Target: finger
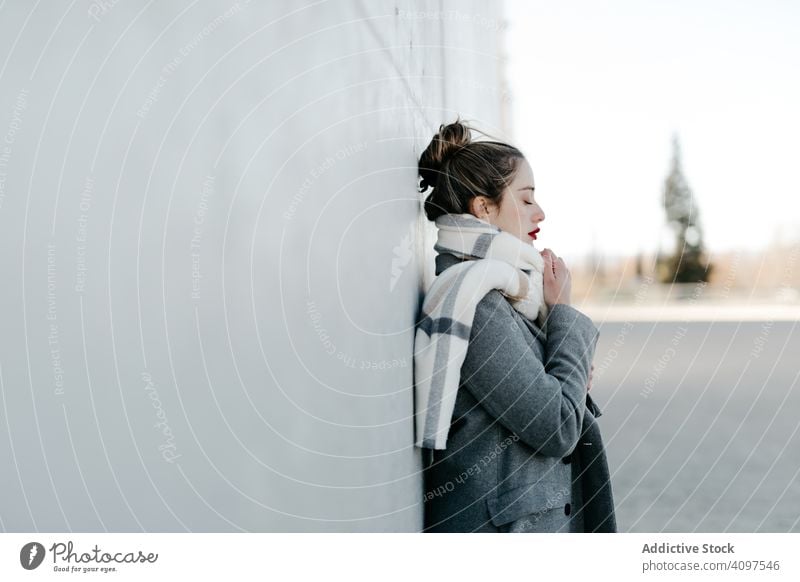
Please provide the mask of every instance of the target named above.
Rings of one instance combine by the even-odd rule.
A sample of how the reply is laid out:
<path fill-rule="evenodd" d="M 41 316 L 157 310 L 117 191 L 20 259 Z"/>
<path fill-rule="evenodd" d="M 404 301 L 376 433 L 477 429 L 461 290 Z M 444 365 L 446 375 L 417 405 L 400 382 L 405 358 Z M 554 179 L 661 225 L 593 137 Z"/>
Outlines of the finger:
<path fill-rule="evenodd" d="M 553 262 L 548 255 L 544 260 L 544 276 L 552 277 L 555 276 L 555 266 Z"/>

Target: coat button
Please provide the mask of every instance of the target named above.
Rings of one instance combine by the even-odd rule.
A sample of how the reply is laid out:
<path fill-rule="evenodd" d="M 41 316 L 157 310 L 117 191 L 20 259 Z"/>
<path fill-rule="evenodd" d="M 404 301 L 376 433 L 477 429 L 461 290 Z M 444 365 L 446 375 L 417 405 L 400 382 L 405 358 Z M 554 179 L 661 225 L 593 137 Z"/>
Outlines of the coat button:
<path fill-rule="evenodd" d="M 564 464 L 568 464 L 571 463 L 571 455 L 569 455 L 561 459 Z"/>
<path fill-rule="evenodd" d="M 570 503 L 566 503 L 565 507 L 564 508 L 565 515 L 570 515 L 571 510 L 571 506 Z"/>

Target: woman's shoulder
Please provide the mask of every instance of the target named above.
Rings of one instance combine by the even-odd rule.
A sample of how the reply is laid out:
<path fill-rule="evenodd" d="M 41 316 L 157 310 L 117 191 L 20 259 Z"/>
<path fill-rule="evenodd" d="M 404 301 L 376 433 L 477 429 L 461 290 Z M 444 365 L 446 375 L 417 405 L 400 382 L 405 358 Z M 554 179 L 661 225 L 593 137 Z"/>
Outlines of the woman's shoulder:
<path fill-rule="evenodd" d="M 477 303 L 473 323 L 473 327 L 499 327 L 506 331 L 512 326 L 520 326 L 520 320 L 513 307 L 506 296 L 499 289 L 492 289 Z"/>
<path fill-rule="evenodd" d="M 472 336 L 480 330 L 485 332 L 492 330 L 500 336 L 504 336 L 507 340 L 509 336 L 515 336 L 530 344 L 534 339 L 543 342 L 545 338 L 544 333 L 537 323 L 527 319 L 514 308 L 507 296 L 497 289 L 491 289 L 477 304 L 473 322 Z M 510 329 L 520 333 L 509 334 Z"/>
<path fill-rule="evenodd" d="M 506 296 L 498 289 L 491 289 L 486 294 L 477 304 L 478 308 L 484 311 L 488 310 L 491 312 L 498 311 L 505 314 L 512 314 L 513 308 Z"/>

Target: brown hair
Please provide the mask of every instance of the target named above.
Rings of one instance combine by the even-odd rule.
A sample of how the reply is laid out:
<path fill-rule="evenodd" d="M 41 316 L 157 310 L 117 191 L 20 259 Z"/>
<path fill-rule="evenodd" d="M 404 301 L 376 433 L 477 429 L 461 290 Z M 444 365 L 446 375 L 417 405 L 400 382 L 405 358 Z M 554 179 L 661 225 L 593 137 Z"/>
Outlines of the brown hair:
<path fill-rule="evenodd" d="M 455 122 L 440 126 L 438 131 L 420 157 L 418 166 L 420 178 L 419 190 L 422 194 L 430 187 L 434 188 L 424 201 L 424 210 L 428 219 L 434 221 L 441 215 L 447 213 L 469 213 L 469 200 L 479 195 L 486 197 L 496 204 L 500 203 L 504 191 L 516 173 L 519 160 L 525 157 L 517 147 L 498 141 L 472 141 L 470 126 L 458 118 Z"/>

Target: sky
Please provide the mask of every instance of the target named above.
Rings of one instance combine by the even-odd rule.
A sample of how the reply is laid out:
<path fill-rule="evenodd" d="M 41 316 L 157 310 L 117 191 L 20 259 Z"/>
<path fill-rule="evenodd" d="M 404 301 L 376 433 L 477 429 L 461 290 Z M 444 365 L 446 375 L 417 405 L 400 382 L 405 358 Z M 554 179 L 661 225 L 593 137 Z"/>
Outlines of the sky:
<path fill-rule="evenodd" d="M 537 198 L 546 215 L 536 248 L 549 247 L 564 257 L 584 255 L 593 249 L 607 256 L 631 255 L 670 247 L 660 200 L 664 179 L 670 167 L 673 133 L 679 136 L 684 174 L 695 196 L 707 249 L 712 253 L 736 249 L 758 251 L 775 242 L 800 242 L 800 2 L 784 1 L 586 1 L 557 2 L 506 0 L 506 69 L 511 95 L 512 140 L 524 151 L 534 171 Z"/>

